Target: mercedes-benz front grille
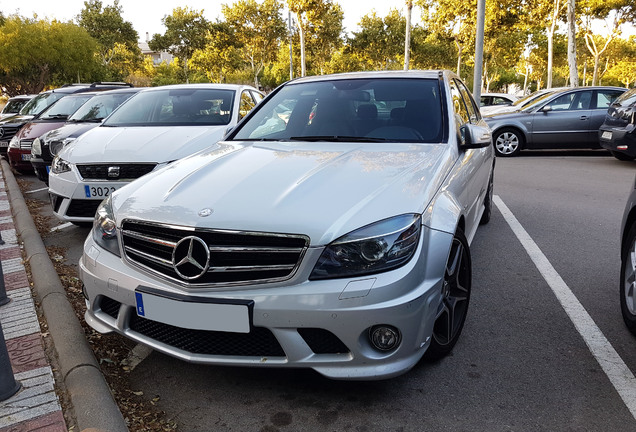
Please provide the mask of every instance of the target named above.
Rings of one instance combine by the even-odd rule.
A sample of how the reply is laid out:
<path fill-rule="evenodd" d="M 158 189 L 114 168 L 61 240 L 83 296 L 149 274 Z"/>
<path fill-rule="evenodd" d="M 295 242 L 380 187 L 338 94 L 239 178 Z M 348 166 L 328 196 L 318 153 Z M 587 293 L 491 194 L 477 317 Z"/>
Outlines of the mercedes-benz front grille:
<path fill-rule="evenodd" d="M 80 174 L 84 180 L 108 180 L 131 179 L 136 179 L 150 172 L 155 168 L 156 164 L 152 163 L 140 164 L 124 164 L 113 163 L 109 164 L 97 164 L 77 165 Z"/>
<path fill-rule="evenodd" d="M 295 273 L 309 244 L 309 238 L 305 236 L 250 232 L 243 232 L 170 226 L 136 221 L 123 221 L 121 235 L 125 257 L 130 261 L 166 278 L 191 286 L 228 285 L 282 281 L 291 278 Z"/>

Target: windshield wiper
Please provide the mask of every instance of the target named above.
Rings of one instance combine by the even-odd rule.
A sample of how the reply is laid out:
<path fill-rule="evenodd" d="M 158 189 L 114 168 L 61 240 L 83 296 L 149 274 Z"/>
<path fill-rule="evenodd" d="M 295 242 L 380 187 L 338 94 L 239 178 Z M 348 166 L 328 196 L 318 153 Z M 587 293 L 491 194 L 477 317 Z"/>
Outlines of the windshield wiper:
<path fill-rule="evenodd" d="M 45 117 L 41 118 L 42 119 L 44 120 L 49 119 L 67 119 L 69 115 L 65 114 L 55 114 L 53 115 L 49 115 Z"/>
<path fill-rule="evenodd" d="M 323 135 L 321 136 L 297 136 L 288 138 L 291 141 L 306 141 L 315 142 L 319 141 L 336 142 L 386 142 L 390 140 L 383 138 L 353 136 L 327 135 Z"/>

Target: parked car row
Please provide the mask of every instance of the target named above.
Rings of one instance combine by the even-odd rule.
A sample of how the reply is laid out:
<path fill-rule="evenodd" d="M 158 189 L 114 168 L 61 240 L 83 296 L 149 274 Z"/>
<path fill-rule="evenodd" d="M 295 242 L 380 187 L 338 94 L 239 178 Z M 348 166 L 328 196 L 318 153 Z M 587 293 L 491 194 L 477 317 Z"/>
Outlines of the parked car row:
<path fill-rule="evenodd" d="M 148 88 L 131 97 L 99 125 L 76 138 L 71 145 L 61 148 L 53 160 L 49 176 L 49 191 L 54 212 L 59 218 L 78 224 L 92 224 L 99 203 L 114 191 L 134 180 L 152 171 L 157 170 L 177 160 L 213 145 L 260 101 L 263 95 L 251 86 L 224 84 L 189 84 Z"/>

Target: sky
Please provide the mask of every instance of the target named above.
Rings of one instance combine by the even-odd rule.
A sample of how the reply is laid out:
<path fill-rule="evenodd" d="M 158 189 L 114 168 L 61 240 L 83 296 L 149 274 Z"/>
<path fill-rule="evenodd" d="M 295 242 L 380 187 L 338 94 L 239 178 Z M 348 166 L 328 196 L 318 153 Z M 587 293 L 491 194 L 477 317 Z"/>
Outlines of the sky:
<path fill-rule="evenodd" d="M 223 4 L 233 4 L 236 0 L 157 0 L 153 1 L 131 0 L 120 0 L 119 4 L 123 10 L 122 15 L 125 21 L 131 22 L 138 33 L 141 41 L 145 40 L 146 31 L 151 36 L 156 33 L 164 34 L 165 29 L 161 21 L 164 16 L 171 14 L 175 7 L 188 7 L 198 11 L 202 10 L 206 19 L 214 21 L 222 16 L 221 9 Z M 22 16 L 32 17 L 35 12 L 39 18 L 57 19 L 61 21 L 73 20 L 84 7 L 84 0 L 9 0 L 0 0 L 0 10 L 5 15 L 16 13 Z M 374 11 L 380 16 L 386 16 L 390 9 L 404 9 L 405 0 L 334 0 L 343 7 L 345 31 L 350 32 L 357 30 L 357 24 L 362 16 Z M 113 5 L 113 0 L 102 0 L 102 5 Z M 414 7 L 414 23 L 416 10 Z"/>

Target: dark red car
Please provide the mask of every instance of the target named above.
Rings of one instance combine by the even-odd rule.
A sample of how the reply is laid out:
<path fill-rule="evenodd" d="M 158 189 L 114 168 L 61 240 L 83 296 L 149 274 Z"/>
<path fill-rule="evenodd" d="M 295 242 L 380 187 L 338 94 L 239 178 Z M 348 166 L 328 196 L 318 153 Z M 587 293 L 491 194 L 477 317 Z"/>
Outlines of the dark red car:
<path fill-rule="evenodd" d="M 59 128 L 64 125 L 68 117 L 73 114 L 76 110 L 97 93 L 78 93 L 63 97 L 50 106 L 37 117 L 22 127 L 14 137 L 10 141 L 7 153 L 8 159 L 11 167 L 22 173 L 30 173 L 34 172 L 33 167 L 30 161 L 31 157 L 31 147 L 34 140 L 49 131 Z"/>

